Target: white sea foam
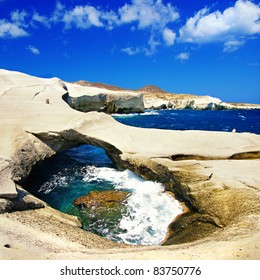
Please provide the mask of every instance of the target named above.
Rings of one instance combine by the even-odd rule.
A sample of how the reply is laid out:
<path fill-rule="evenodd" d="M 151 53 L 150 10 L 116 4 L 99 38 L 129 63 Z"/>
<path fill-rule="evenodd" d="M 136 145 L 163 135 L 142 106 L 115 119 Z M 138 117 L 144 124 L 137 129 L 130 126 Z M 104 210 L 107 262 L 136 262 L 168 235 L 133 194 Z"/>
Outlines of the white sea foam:
<path fill-rule="evenodd" d="M 238 114 L 238 117 L 244 121 L 245 119 L 246 121 L 246 117 L 240 114 Z"/>
<path fill-rule="evenodd" d="M 147 111 L 143 113 L 137 113 L 121 114 L 112 114 L 112 116 L 123 118 L 131 117 L 136 116 L 144 116 L 155 115 L 159 115 L 159 112 L 157 111 Z"/>
<path fill-rule="evenodd" d="M 65 176 L 60 172 L 55 175 L 52 176 L 49 181 L 46 182 L 40 187 L 39 192 L 46 194 L 47 194 L 53 191 L 56 187 L 60 187 L 65 186 L 68 184 L 68 180 L 67 176 Z"/>
<path fill-rule="evenodd" d="M 164 192 L 164 186 L 159 183 L 143 180 L 130 171 L 128 170 L 121 172 L 111 168 L 100 168 L 92 167 L 87 170 L 84 180 L 87 182 L 94 180 L 103 180 L 112 182 L 117 190 L 130 190 L 132 193 L 126 202 L 127 212 L 123 217 L 119 225 L 124 233 L 119 234 L 116 238 L 122 242 L 129 244 L 141 244 L 146 245 L 159 244 L 164 239 L 167 232 L 167 228 L 174 218 L 182 212 L 182 208 L 179 202 L 170 195 Z M 106 236 L 114 240 L 115 236 Z"/>

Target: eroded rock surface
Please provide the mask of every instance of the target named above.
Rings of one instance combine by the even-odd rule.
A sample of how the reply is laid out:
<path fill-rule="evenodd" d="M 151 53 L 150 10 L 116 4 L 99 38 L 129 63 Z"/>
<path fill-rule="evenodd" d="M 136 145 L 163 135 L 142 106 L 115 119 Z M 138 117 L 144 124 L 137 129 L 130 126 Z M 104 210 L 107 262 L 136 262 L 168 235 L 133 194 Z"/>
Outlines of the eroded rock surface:
<path fill-rule="evenodd" d="M 123 91 L 102 88 L 95 86 L 86 85 L 86 83 L 74 84 L 66 83 L 69 92 L 68 94 L 67 101 L 70 106 L 75 109 L 84 112 L 96 111 L 110 113 L 108 114 L 117 113 L 143 113 L 144 111 L 143 95 L 137 92 L 131 91 L 121 90 Z"/>
<path fill-rule="evenodd" d="M 238 259 L 242 258 L 251 259 L 260 257 L 259 249 L 260 199 L 260 180 L 259 176 L 260 162 L 260 135 L 248 133 L 209 132 L 203 131 L 168 131 L 130 127 L 120 124 L 107 114 L 94 112 L 84 113 L 71 109 L 62 97 L 68 90 L 60 79 L 42 79 L 15 72 L 0 70 L 0 205 L 5 213 L 0 215 L 0 258 L 109 258 L 171 258 Z M 27 202 L 20 199 L 18 181 L 26 177 L 34 164 L 61 151 L 84 143 L 102 147 L 120 169 L 128 168 L 143 177 L 164 183 L 167 189 L 190 208 L 190 212 L 178 217 L 170 226 L 168 237 L 164 244 L 180 244 L 167 247 L 139 247 L 135 249 L 127 246 L 122 246 L 80 230 L 76 225 L 68 225 L 66 217 L 61 220 L 48 212 L 47 208 L 31 210 L 38 202 L 26 208 L 21 207 Z M 69 237 L 63 236 L 68 228 Z M 10 244 L 10 248 L 4 247 L 4 244 Z M 58 232 L 62 225 L 62 235 Z M 88 244 L 83 239 L 90 240 Z M 15 206 L 18 201 L 20 207 Z M 68 245 L 64 249 L 64 242 Z M 225 248 L 221 252 L 219 247 Z"/>
<path fill-rule="evenodd" d="M 260 104 L 255 104 L 233 103 L 223 102 L 218 98 L 213 97 L 209 96 L 204 96 L 192 94 L 178 94 L 166 92 L 166 91 L 152 85 L 149 85 L 138 90 L 143 93 L 144 97 L 144 105 L 146 109 L 187 109 L 210 110 L 235 109 L 260 109 Z"/>

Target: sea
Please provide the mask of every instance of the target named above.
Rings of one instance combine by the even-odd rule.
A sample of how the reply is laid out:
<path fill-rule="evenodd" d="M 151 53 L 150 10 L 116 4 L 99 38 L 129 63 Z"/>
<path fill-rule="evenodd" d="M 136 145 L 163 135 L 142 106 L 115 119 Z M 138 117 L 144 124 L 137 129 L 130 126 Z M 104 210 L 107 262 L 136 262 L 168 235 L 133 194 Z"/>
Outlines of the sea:
<path fill-rule="evenodd" d="M 121 171 L 117 170 L 105 153 L 104 149 L 88 145 L 83 145 L 70 149 L 40 163 L 35 167 L 23 185 L 32 194 L 48 203 L 52 207 L 69 214 L 77 216 L 81 220 L 83 229 L 117 242 L 138 245 L 154 245 L 161 244 L 165 238 L 168 226 L 183 210 L 181 205 L 173 196 L 166 192 L 162 184 L 142 179 L 129 170 Z M 260 110 L 225 110 L 221 111 L 201 110 L 149 110 L 141 114 L 112 115 L 116 120 L 127 125 L 148 128 L 156 128 L 172 130 L 184 130 L 235 131 L 239 133 L 250 132 L 260 134 Z M 103 191 L 105 190 L 120 190 L 129 192 L 128 198 L 119 205 L 109 208 L 95 207 L 78 207 L 73 204 L 74 200 L 81 196 L 87 195 L 92 191 Z"/>

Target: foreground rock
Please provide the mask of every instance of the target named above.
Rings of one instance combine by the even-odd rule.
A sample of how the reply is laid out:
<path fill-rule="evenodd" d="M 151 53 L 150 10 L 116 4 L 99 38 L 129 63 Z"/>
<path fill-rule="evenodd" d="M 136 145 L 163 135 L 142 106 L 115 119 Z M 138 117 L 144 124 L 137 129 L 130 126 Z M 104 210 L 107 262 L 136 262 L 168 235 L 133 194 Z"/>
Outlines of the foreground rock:
<path fill-rule="evenodd" d="M 63 99 L 67 91 L 65 84 L 58 79 L 41 79 L 15 72 L 0 70 L 0 208 L 4 213 L 0 215 L 0 259 L 38 258 L 65 259 L 185 259 L 259 259 L 260 191 L 260 136 L 248 133 L 237 133 L 194 131 L 169 131 L 128 127 L 117 122 L 109 116 L 102 113 L 84 113 L 71 109 Z M 164 243 L 170 246 L 135 247 L 117 244 L 80 229 L 78 223 L 66 215 L 61 217 L 20 189 L 18 182 L 29 174 L 34 164 L 63 150 L 85 143 L 99 146 L 105 149 L 110 158 L 122 169 L 128 168 L 143 177 L 164 183 L 168 190 L 189 207 L 190 211 L 180 216 L 170 225 L 168 236 Z"/>

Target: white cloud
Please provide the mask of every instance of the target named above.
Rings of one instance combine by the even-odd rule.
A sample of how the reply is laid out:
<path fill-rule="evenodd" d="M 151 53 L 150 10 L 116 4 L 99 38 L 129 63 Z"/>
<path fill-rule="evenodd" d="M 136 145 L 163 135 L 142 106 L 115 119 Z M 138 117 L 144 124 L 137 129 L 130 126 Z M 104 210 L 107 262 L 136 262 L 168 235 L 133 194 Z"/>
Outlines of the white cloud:
<path fill-rule="evenodd" d="M 161 29 L 165 28 L 167 24 L 175 21 L 179 18 L 179 14 L 176 8 L 169 3 L 167 5 L 163 4 L 161 0 L 132 0 L 131 4 L 126 4 L 118 10 L 120 18 L 120 24 L 127 24 L 136 22 L 138 25 L 138 29 L 142 29 L 150 27 L 156 29 Z"/>
<path fill-rule="evenodd" d="M 72 28 L 74 25 L 76 28 L 83 29 L 87 29 L 93 26 L 98 27 L 102 27 L 103 25 L 100 18 L 101 17 L 101 13 L 99 10 L 92 6 L 87 5 L 83 6 L 76 6 L 74 9 L 70 10 L 66 10 L 64 6 L 58 2 L 55 10 L 51 18 L 52 21 L 57 22 L 62 22 L 65 24 L 65 28 L 68 29 Z"/>
<path fill-rule="evenodd" d="M 130 25 L 130 29 L 133 31 L 145 29 L 150 29 L 150 38 L 147 42 L 147 46 L 141 46 L 136 48 L 128 47 L 121 50 L 131 55 L 142 53 L 148 56 L 153 54 L 161 43 L 153 38 L 162 36 L 167 45 L 173 45 L 176 37 L 176 34 L 166 26 L 169 24 L 177 20 L 180 16 L 177 10 L 171 3 L 165 4 L 160 0 L 132 0 L 130 4 L 126 4 L 116 10 L 102 10 L 101 8 L 88 5 L 75 6 L 73 9 L 69 10 L 62 3 L 57 1 L 56 8 L 49 21 L 57 23 L 59 22 L 64 23 L 66 29 L 76 28 L 83 29 L 87 29 L 93 27 L 101 27 L 110 30 L 123 25 Z"/>
<path fill-rule="evenodd" d="M 145 29 L 149 31 L 146 45 L 140 46 L 135 48 L 129 47 L 121 50 L 131 55 L 139 53 L 142 53 L 148 56 L 155 53 L 162 40 L 169 46 L 174 44 L 176 37 L 176 33 L 167 26 L 176 21 L 180 16 L 176 8 L 169 2 L 164 4 L 163 0 L 131 0 L 129 4 L 124 4 L 117 9 L 110 10 L 93 5 L 78 5 L 68 8 L 62 2 L 58 0 L 55 8 L 53 12 L 50 16 L 42 15 L 35 11 L 29 13 L 23 10 L 16 10 L 11 13 L 11 18 L 10 23 L 2 19 L 1 32 L 1 37 L 15 37 L 28 35 L 27 30 L 31 27 L 36 28 L 39 24 L 48 28 L 59 23 L 63 24 L 65 29 L 88 29 L 94 27 L 104 28 L 110 30 L 124 25 L 128 25 L 130 30 L 134 32 Z"/>
<path fill-rule="evenodd" d="M 143 52 L 143 49 L 141 48 L 127 47 L 122 49 L 121 50 L 121 51 L 129 55 L 129 56 L 133 56 L 137 54 L 139 54 Z"/>
<path fill-rule="evenodd" d="M 205 8 L 196 13 L 194 17 L 190 18 L 186 23 L 179 31 L 180 35 L 178 41 L 183 42 L 197 43 L 199 44 L 215 42 L 223 42 L 227 44 L 224 48 L 226 51 L 238 49 L 239 45 L 238 41 L 240 37 L 248 37 L 253 35 L 260 34 L 260 6 L 248 0 L 238 0 L 233 7 L 228 8 L 222 12 L 218 11 L 210 13 L 208 8 Z"/>
<path fill-rule="evenodd" d="M 54 23 L 62 21 L 65 11 L 65 4 L 64 6 L 61 2 L 57 1 L 56 4 L 56 5 L 55 9 L 50 18 L 51 23 L 52 22 L 56 22 Z"/>
<path fill-rule="evenodd" d="M 58 22 L 64 22 L 67 29 L 74 27 L 85 29 L 93 26 L 98 27 L 103 27 L 108 29 L 112 29 L 118 26 L 136 23 L 139 30 L 140 29 L 151 28 L 155 30 L 161 30 L 165 28 L 167 24 L 176 21 L 180 16 L 176 8 L 169 3 L 164 5 L 161 0 L 132 0 L 130 4 L 126 4 L 117 10 L 102 10 L 101 8 L 89 5 L 83 5 L 75 6 L 72 10 L 67 10 L 65 6 L 61 2 L 57 2 L 56 8 L 51 17 L 51 21 Z"/>
<path fill-rule="evenodd" d="M 148 47 L 145 48 L 144 52 L 146 56 L 150 56 L 154 54 L 156 52 L 157 48 L 157 47 L 161 45 L 160 41 L 156 40 L 155 35 L 152 34 L 149 39 L 148 42 Z"/>
<path fill-rule="evenodd" d="M 188 52 L 183 52 L 181 53 L 174 58 L 177 60 L 182 60 L 180 61 L 188 60 L 190 56 Z"/>
<path fill-rule="evenodd" d="M 26 49 L 30 51 L 31 53 L 35 55 L 39 55 L 40 53 L 39 49 L 31 45 L 29 45 L 29 47 L 28 45 Z"/>
<path fill-rule="evenodd" d="M 236 51 L 243 45 L 244 45 L 245 42 L 240 40 L 230 40 L 224 43 L 223 53 L 224 52 L 230 53 Z"/>
<path fill-rule="evenodd" d="M 114 11 L 109 11 L 107 12 L 103 12 L 101 13 L 101 17 L 100 17 L 102 22 L 104 22 L 105 27 L 110 30 L 114 29 L 116 26 L 120 25 L 119 20 L 118 14 Z"/>
<path fill-rule="evenodd" d="M 151 35 L 148 41 L 148 45 L 147 46 L 135 47 L 127 47 L 120 50 L 125 53 L 126 53 L 131 56 L 139 54 L 144 54 L 145 56 L 149 56 L 153 55 L 156 51 L 158 46 L 162 44 L 157 40 L 155 39 L 154 35 Z"/>
<path fill-rule="evenodd" d="M 176 37 L 176 33 L 172 31 L 172 30 L 166 27 L 167 28 L 164 28 L 162 35 L 163 33 L 163 37 L 167 45 L 170 46 L 174 44 Z"/>
<path fill-rule="evenodd" d="M 4 19 L 0 19 L 0 38 L 11 38 L 24 37 L 29 35 L 24 29 L 20 27 L 16 24 L 11 22 L 9 22 Z"/>
<path fill-rule="evenodd" d="M 146 56 L 150 56 L 154 54 L 161 43 L 157 38 L 162 36 L 167 46 L 173 45 L 177 34 L 166 26 L 171 23 L 176 21 L 180 16 L 177 10 L 171 3 L 165 4 L 160 0 L 132 0 L 130 4 L 126 4 L 122 7 L 118 9 L 118 14 L 119 18 L 115 21 L 115 25 L 126 25 L 131 24 L 131 30 L 141 29 L 149 29 L 151 33 L 146 47 L 131 48 L 127 48 L 123 50 L 130 55 L 133 55 L 141 53 L 145 54 Z"/>
<path fill-rule="evenodd" d="M 27 25 L 26 21 L 26 17 L 28 17 L 28 13 L 23 10 L 24 11 L 14 10 L 16 11 L 11 12 L 11 18 L 12 22 L 19 26 L 21 26 L 26 27 Z"/>
<path fill-rule="evenodd" d="M 50 28 L 51 27 L 50 20 L 48 17 L 40 15 L 39 13 L 35 12 L 34 12 L 32 16 L 32 21 L 35 22 L 39 23 L 45 26 L 46 27 Z"/>
<path fill-rule="evenodd" d="M 41 15 L 36 11 L 29 13 L 23 10 L 15 10 L 10 15 L 10 20 L 0 19 L 0 38 L 15 38 L 29 35 L 28 31 L 30 27 L 36 27 L 40 25 L 50 28 L 55 24 L 59 23 L 66 29 L 86 29 L 96 27 L 110 30 L 124 26 L 128 26 L 133 32 L 137 32 L 141 30 L 146 30 L 146 43 L 140 46 L 123 48 L 122 51 L 131 55 L 142 53 L 148 56 L 154 54 L 162 43 L 168 46 L 173 46 L 176 42 L 181 43 L 191 43 L 202 44 L 218 42 L 223 43 L 223 52 L 232 52 L 238 50 L 249 38 L 260 34 L 260 5 L 248 0 L 237 0 L 234 6 L 228 8 L 223 11 L 215 11 L 211 12 L 207 7 L 197 12 L 193 17 L 189 18 L 184 26 L 180 28 L 178 38 L 171 24 L 179 19 L 180 15 L 176 7 L 173 6 L 172 1 L 166 0 L 130 0 L 117 9 L 111 10 L 94 5 L 79 5 L 68 8 L 58 0 L 56 7 L 51 16 Z"/>

